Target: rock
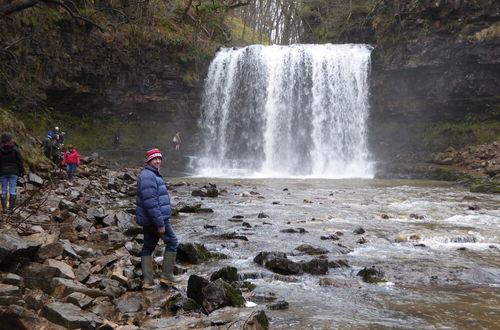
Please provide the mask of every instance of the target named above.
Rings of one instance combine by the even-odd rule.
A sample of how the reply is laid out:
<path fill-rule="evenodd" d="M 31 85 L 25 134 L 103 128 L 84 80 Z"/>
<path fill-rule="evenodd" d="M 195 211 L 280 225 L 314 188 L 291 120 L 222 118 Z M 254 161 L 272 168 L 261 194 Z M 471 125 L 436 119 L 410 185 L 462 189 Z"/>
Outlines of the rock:
<path fill-rule="evenodd" d="M 280 230 L 280 232 L 287 233 L 299 233 L 304 234 L 302 233 L 307 233 L 307 232 L 304 228 L 300 228 L 292 229 L 294 228 L 290 228 L 286 229 Z"/>
<path fill-rule="evenodd" d="M 220 278 L 221 278 L 227 282 L 231 283 L 239 280 L 238 275 L 237 268 L 229 266 L 225 267 L 220 269 L 212 274 L 210 278 L 210 281 L 214 281 Z"/>
<path fill-rule="evenodd" d="M 44 263 L 44 264 L 54 268 L 56 268 L 60 271 L 61 277 L 63 277 L 71 279 L 75 279 L 75 275 L 72 269 L 72 267 L 65 263 L 54 259 L 47 259 Z"/>
<path fill-rule="evenodd" d="M 180 243 L 177 249 L 177 260 L 191 263 L 192 264 L 199 264 L 207 261 L 213 259 L 219 259 L 226 258 L 228 257 L 220 253 L 212 253 L 207 250 L 203 245 L 195 243 Z"/>
<path fill-rule="evenodd" d="M 21 259 L 26 258 L 33 260 L 41 244 L 25 240 L 20 237 L 9 234 L 4 233 L 0 233 L 0 242 L 3 242 L 0 245 L 0 264 L 2 264 L 11 261 L 16 261 Z"/>
<path fill-rule="evenodd" d="M 299 264 L 292 261 L 286 258 L 276 258 L 266 262 L 264 266 L 268 269 L 274 272 L 284 275 L 293 275 L 302 274 L 303 272 L 302 268 Z"/>
<path fill-rule="evenodd" d="M 3 278 L 2 282 L 5 284 L 11 284 L 9 285 L 19 286 L 22 282 L 22 278 L 16 274 L 11 273 L 7 273 Z"/>
<path fill-rule="evenodd" d="M 86 309 L 92 305 L 93 299 L 90 297 L 82 293 L 76 292 L 74 292 L 66 297 L 65 299 L 67 303 L 70 303 L 75 305 L 82 309 Z"/>
<path fill-rule="evenodd" d="M 254 262 L 260 265 L 264 265 L 267 261 L 277 258 L 287 258 L 287 256 L 285 253 L 279 252 L 260 252 L 253 260 Z"/>
<path fill-rule="evenodd" d="M 67 328 L 52 323 L 45 319 L 41 318 L 32 312 L 20 306 L 11 305 L 0 311 L 0 318 L 2 322 L 2 329 L 36 329 L 59 330 L 63 330 Z"/>
<path fill-rule="evenodd" d="M 96 224 L 103 224 L 103 219 L 109 216 L 108 212 L 103 208 L 101 206 L 100 208 L 96 208 L 92 207 L 87 210 L 87 214 L 86 215 L 88 220 L 95 221 Z"/>
<path fill-rule="evenodd" d="M 179 298 L 174 300 L 169 303 L 168 307 L 171 311 L 176 312 L 179 310 L 190 311 L 198 311 L 201 307 L 201 305 L 197 303 L 194 299 L 182 297 Z"/>
<path fill-rule="evenodd" d="M 421 236 L 420 234 L 414 234 L 410 236 L 409 239 L 412 240 L 418 240 L 422 237 Z"/>
<path fill-rule="evenodd" d="M 70 329 L 85 328 L 87 329 L 99 327 L 104 322 L 99 317 L 92 313 L 81 310 L 79 307 L 69 303 L 53 302 L 53 303 L 46 304 L 42 310 L 41 315 L 50 321 Z"/>
<path fill-rule="evenodd" d="M 91 268 L 91 264 L 87 263 L 83 263 L 78 266 L 74 272 L 76 280 L 83 283 L 84 282 L 88 279 L 91 274 L 90 270 Z"/>
<path fill-rule="evenodd" d="M 52 293 L 52 286 L 51 282 L 53 278 L 61 275 L 61 271 L 57 268 L 51 267 L 47 265 L 43 265 L 38 263 L 30 263 L 24 267 L 23 271 L 24 281 L 24 285 L 28 288 L 39 289 L 49 294 Z"/>
<path fill-rule="evenodd" d="M 219 237 L 222 239 L 230 240 L 231 239 L 236 239 L 246 241 L 248 241 L 248 239 L 246 236 L 238 234 L 239 233 L 232 232 L 230 233 L 225 233 L 220 235 Z"/>
<path fill-rule="evenodd" d="M 113 301 L 117 308 L 121 313 L 134 313 L 142 310 L 147 308 L 147 304 L 145 299 L 143 295 L 134 293 L 127 293 Z"/>
<path fill-rule="evenodd" d="M 358 228 L 353 231 L 354 234 L 359 234 L 357 235 L 361 234 L 364 234 L 365 232 L 365 230 L 361 227 Z"/>
<path fill-rule="evenodd" d="M 361 270 L 355 275 L 360 276 L 361 276 L 365 282 L 369 283 L 373 283 L 386 282 L 383 278 L 384 274 L 381 270 L 377 269 L 373 266 L 370 268 L 365 268 Z"/>
<path fill-rule="evenodd" d="M 394 241 L 397 243 L 408 242 L 408 236 L 404 235 L 397 235 Z"/>
<path fill-rule="evenodd" d="M 260 212 L 257 217 L 258 218 L 269 218 L 269 215 L 265 214 L 267 213 L 261 212 Z"/>
<path fill-rule="evenodd" d="M 222 279 L 217 280 L 206 285 L 202 290 L 203 298 L 202 307 L 209 313 L 217 309 L 227 306 L 243 307 L 245 304 L 245 300 L 242 296 L 240 291 L 236 289 Z"/>
<path fill-rule="evenodd" d="M 323 275 L 327 273 L 328 273 L 329 265 L 328 259 L 322 259 L 316 258 L 306 262 L 302 262 L 301 265 L 302 269 L 306 272 L 313 275 Z"/>
<path fill-rule="evenodd" d="M 106 319 L 112 319 L 117 318 L 119 312 L 118 310 L 108 297 L 99 297 L 94 300 L 94 305 L 95 306 L 91 307 L 90 311 Z"/>
<path fill-rule="evenodd" d="M 26 303 L 27 307 L 28 307 L 33 310 L 37 310 L 37 311 L 41 309 L 49 299 L 49 295 L 38 289 L 30 290 L 32 289 L 25 289 L 24 300 Z"/>
<path fill-rule="evenodd" d="M 335 276 L 337 277 L 329 277 L 321 278 L 319 282 L 320 287 L 321 286 L 327 286 L 339 288 L 360 288 L 364 285 L 359 280 L 355 279 L 347 278 L 339 276 Z"/>
<path fill-rule="evenodd" d="M 63 297 L 75 292 L 79 292 L 87 295 L 94 298 L 103 296 L 107 296 L 109 295 L 102 290 L 90 288 L 75 281 L 67 279 L 60 278 L 54 277 L 51 282 L 51 285 L 53 289 L 52 295 L 56 297 Z"/>
<path fill-rule="evenodd" d="M 64 251 L 63 246 L 60 242 L 54 242 L 52 243 L 46 244 L 41 246 L 37 253 L 37 259 L 43 261 L 50 258 L 54 258 L 58 257 L 62 255 Z"/>
<path fill-rule="evenodd" d="M 340 239 L 337 235 L 333 234 L 331 235 L 325 236 L 321 236 L 320 239 L 323 240 L 338 240 Z"/>
<path fill-rule="evenodd" d="M 285 310 L 289 308 L 289 304 L 288 302 L 284 300 L 279 300 L 281 301 L 274 302 L 267 305 L 266 307 L 271 310 Z"/>
<path fill-rule="evenodd" d="M 330 269 L 331 268 L 341 268 L 345 267 L 346 268 L 350 267 L 347 260 L 338 260 L 334 261 L 329 261 L 328 265 Z"/>
<path fill-rule="evenodd" d="M 209 281 L 197 275 L 191 275 L 188 280 L 187 295 L 187 297 L 192 299 L 196 301 L 200 306 L 203 302 L 204 295 L 203 294 L 202 289 L 210 283 Z"/>
<path fill-rule="evenodd" d="M 302 244 L 295 249 L 309 255 L 318 255 L 327 254 L 329 251 L 327 249 L 320 247 L 314 247 L 311 245 L 306 244 Z"/>
<path fill-rule="evenodd" d="M 11 296 L 19 296 L 21 295 L 21 291 L 19 287 L 17 286 L 6 284 L 0 283 L 0 297 Z"/>
<path fill-rule="evenodd" d="M 44 182 L 42 178 L 34 173 L 30 172 L 29 174 L 28 172 L 28 182 L 38 187 L 44 186 L 43 185 Z"/>

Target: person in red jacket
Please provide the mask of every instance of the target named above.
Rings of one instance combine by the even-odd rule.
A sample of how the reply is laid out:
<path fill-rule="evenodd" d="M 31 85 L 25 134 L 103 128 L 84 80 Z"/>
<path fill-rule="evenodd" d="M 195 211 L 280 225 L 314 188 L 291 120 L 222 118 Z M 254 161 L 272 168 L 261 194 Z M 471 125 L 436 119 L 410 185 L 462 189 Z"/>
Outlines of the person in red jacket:
<path fill-rule="evenodd" d="M 76 171 L 76 167 L 80 164 L 80 157 L 73 145 L 69 145 L 67 150 L 64 155 L 64 157 L 62 163 L 63 166 L 66 166 L 66 170 L 68 175 L 68 180 L 72 180 Z"/>

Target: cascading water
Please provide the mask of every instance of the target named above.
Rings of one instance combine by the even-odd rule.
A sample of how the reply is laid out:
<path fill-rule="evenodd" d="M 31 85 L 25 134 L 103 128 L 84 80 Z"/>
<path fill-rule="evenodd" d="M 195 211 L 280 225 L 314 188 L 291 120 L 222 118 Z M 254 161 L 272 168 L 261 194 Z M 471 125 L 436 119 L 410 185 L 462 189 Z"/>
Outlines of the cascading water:
<path fill-rule="evenodd" d="M 264 46 L 256 45 L 238 49 L 226 48 L 219 51 L 210 66 L 206 82 L 200 124 L 202 135 L 201 147 L 191 166 L 196 175 L 211 177 L 316 177 L 327 178 L 372 177 L 372 168 L 366 143 L 366 122 L 368 115 L 368 81 L 371 47 L 367 45 L 327 45 Z"/>

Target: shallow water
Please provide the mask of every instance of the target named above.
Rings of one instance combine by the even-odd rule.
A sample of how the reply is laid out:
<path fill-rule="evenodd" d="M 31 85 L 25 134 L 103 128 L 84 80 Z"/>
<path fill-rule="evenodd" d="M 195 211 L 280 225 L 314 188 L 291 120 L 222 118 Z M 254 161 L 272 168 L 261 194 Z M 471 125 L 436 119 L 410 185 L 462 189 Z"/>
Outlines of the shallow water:
<path fill-rule="evenodd" d="M 269 302 L 264 298 L 273 295 L 276 300 L 287 300 L 290 309 L 278 311 L 266 310 L 272 329 L 403 328 L 436 329 L 494 329 L 500 324 L 500 195 L 472 194 L 463 187 L 441 182 L 377 180 L 238 180 L 174 178 L 169 183 L 186 182 L 194 185 L 180 187 L 170 193 L 174 204 L 178 201 L 191 203 L 197 201 L 215 210 L 209 214 L 182 214 L 172 222 L 181 241 L 202 243 L 211 250 L 227 254 L 231 258 L 192 268 L 190 272 L 208 276 L 222 266 L 231 265 L 237 267 L 240 274 L 259 273 L 258 279 L 249 280 L 257 285 L 256 296 L 252 298 L 261 307 Z M 291 276 L 296 282 L 276 278 L 271 272 L 253 262 L 253 258 L 261 251 L 284 251 L 292 261 L 310 260 L 314 257 L 302 254 L 295 249 L 302 243 L 331 250 L 327 255 L 329 261 L 346 259 L 352 267 L 330 269 L 328 274 L 321 276 L 305 275 Z M 209 182 L 217 184 L 218 189 L 228 190 L 217 198 L 199 198 L 188 196 L 193 189 Z M 373 266 L 383 271 L 386 282 L 380 285 L 364 283 L 357 274 L 359 270 Z M 248 240 L 221 240 L 218 235 L 234 232 L 246 236 Z M 339 287 L 318 285 L 322 277 L 332 277 Z M 251 228 L 227 220 L 236 215 L 242 215 Z M 395 243 L 397 235 L 418 235 L 406 242 Z M 337 242 L 353 250 L 347 254 L 337 254 Z M 338 241 L 319 239 L 337 232 L 343 233 Z M 307 233 L 282 233 L 281 229 L 303 228 Z M 360 235 L 354 234 L 353 230 L 361 226 L 366 232 Z M 267 214 L 268 218 L 257 218 L 260 212 Z M 217 226 L 212 229 L 204 229 L 207 224 Z M 362 236 L 365 244 L 357 243 Z M 474 204 L 478 210 L 469 210 Z"/>

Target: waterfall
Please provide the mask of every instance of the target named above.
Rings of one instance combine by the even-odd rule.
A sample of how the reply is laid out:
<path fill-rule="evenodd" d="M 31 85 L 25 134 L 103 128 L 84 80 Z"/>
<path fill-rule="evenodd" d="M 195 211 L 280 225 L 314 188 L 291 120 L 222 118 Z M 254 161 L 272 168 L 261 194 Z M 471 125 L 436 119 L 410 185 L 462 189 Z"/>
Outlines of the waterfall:
<path fill-rule="evenodd" d="M 265 46 L 255 45 L 242 48 L 222 48 L 210 65 L 205 85 L 200 122 L 201 138 L 200 148 L 191 165 L 193 171 L 197 176 L 218 177 L 266 177 L 371 178 L 373 173 L 366 141 L 367 130 L 366 123 L 369 111 L 368 98 L 368 81 L 371 47 L 367 45 L 346 44 L 342 45 L 320 45 Z"/>

